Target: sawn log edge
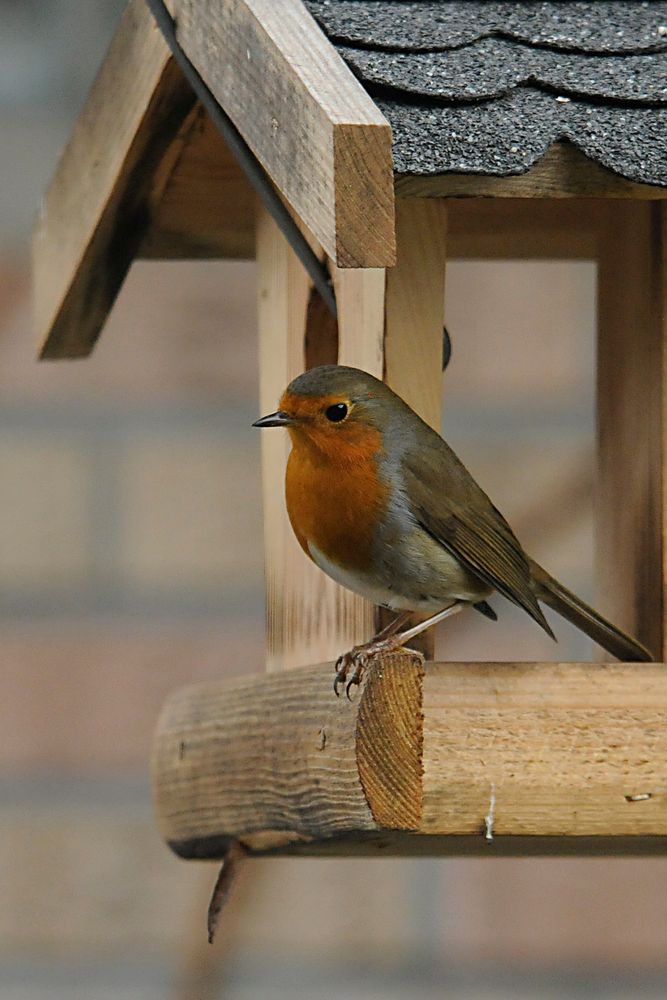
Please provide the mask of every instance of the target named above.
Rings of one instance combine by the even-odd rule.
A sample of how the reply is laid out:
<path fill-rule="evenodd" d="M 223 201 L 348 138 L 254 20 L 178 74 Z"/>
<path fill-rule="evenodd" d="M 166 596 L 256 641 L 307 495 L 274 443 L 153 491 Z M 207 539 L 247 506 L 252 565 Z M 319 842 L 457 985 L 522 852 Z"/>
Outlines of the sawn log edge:
<path fill-rule="evenodd" d="M 662 853 L 667 846 L 667 676 L 663 664 L 426 663 L 425 669 L 410 657 L 396 655 L 380 660 L 351 703 L 333 696 L 330 663 L 237 681 L 200 684 L 176 692 L 168 699 L 158 724 L 153 757 L 155 800 L 161 834 L 180 857 L 220 860 L 230 840 L 239 840 L 251 853 L 368 855 L 377 854 L 609 854 Z"/>

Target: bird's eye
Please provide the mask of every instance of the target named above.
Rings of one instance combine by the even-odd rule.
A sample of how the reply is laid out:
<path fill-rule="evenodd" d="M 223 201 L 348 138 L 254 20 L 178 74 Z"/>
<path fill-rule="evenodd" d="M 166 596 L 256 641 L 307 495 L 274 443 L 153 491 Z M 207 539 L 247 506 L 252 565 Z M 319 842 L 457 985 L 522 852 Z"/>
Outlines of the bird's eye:
<path fill-rule="evenodd" d="M 325 411 L 325 414 L 328 420 L 332 422 L 340 422 L 344 420 L 348 414 L 348 406 L 344 403 L 338 403 L 330 405 Z"/>

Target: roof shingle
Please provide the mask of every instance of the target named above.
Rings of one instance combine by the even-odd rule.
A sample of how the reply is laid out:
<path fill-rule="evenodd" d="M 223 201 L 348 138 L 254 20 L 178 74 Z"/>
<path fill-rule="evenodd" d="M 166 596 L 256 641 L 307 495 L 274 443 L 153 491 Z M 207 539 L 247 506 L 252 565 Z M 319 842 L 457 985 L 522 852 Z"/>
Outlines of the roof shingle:
<path fill-rule="evenodd" d="M 485 37 L 495 35 L 518 39 L 530 44 L 574 51 L 610 53 L 619 52 L 644 52 L 666 47 L 667 4 L 658 0 L 643 3 L 632 0 L 599 0 L 595 2 L 488 2 L 484 0 L 338 0 L 306 0 L 306 5 L 331 39 L 372 47 L 413 51 L 457 48 Z"/>
<path fill-rule="evenodd" d="M 450 0 L 304 0 L 393 126 L 395 171 L 401 174 L 476 173 L 502 176 L 526 172 L 556 141 L 571 141 L 589 157 L 618 174 L 636 182 L 667 186 L 667 2 L 618 2 L 502 3 Z"/>
<path fill-rule="evenodd" d="M 455 50 L 413 53 L 380 51 L 339 46 L 339 51 L 348 64 L 365 82 L 388 86 L 407 93 L 456 100 L 475 100 L 498 96 L 519 85 L 534 84 L 563 94 L 639 103 L 667 103 L 667 61 L 663 53 L 640 55 L 616 55 L 605 57 L 583 53 L 568 53 L 538 48 L 500 38 L 485 38 Z"/>

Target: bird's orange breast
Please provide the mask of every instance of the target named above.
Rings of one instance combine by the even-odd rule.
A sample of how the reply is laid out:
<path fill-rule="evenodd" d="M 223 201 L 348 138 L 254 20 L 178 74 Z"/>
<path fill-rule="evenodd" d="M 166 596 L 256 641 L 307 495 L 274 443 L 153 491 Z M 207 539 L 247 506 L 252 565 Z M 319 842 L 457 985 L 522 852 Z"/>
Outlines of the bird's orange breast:
<path fill-rule="evenodd" d="M 293 445 L 288 461 L 286 477 L 286 499 L 288 512 L 295 535 L 305 552 L 312 557 L 310 546 L 314 546 L 330 561 L 347 570 L 366 572 L 371 568 L 373 535 L 378 521 L 386 512 L 389 491 L 379 474 L 378 458 L 382 448 L 381 434 L 377 430 L 366 428 L 361 436 L 351 435 L 319 442 L 310 433 L 295 429 L 291 434 Z"/>

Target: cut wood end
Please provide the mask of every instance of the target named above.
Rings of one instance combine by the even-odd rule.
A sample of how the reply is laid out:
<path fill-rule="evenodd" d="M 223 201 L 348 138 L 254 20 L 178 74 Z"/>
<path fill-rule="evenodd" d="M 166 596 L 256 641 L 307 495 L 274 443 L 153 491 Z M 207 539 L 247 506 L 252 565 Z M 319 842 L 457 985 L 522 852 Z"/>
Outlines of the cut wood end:
<path fill-rule="evenodd" d="M 667 849 L 667 735 L 667 672 L 662 664 L 426 663 L 398 654 L 377 659 L 352 702 L 333 696 L 331 663 L 231 682 L 199 685 L 175 692 L 166 704 L 155 741 L 154 774 L 156 808 L 163 836 L 179 857 L 220 861 L 234 839 L 253 854 L 301 855 L 507 853 L 634 853 Z"/>
<path fill-rule="evenodd" d="M 367 125 L 339 124 L 334 127 L 333 135 L 334 153 L 334 185 L 336 265 L 343 268 L 381 268 L 394 266 L 396 259 L 396 247 L 393 162 L 391 148 L 392 138 L 390 125 Z"/>
<path fill-rule="evenodd" d="M 415 830 L 421 816 L 421 711 L 423 668 L 412 656 L 394 655 L 380 658 L 368 672 L 354 701 L 335 698 L 332 689 L 333 666 L 327 664 L 231 682 L 199 685 L 177 691 L 168 699 L 158 723 L 153 756 L 153 774 L 156 810 L 161 833 L 176 854 L 185 858 L 220 859 L 234 839 L 253 852 L 264 852 L 295 845 L 389 829 Z"/>
<path fill-rule="evenodd" d="M 424 670 L 421 658 L 402 653 L 380 658 L 369 673 L 362 695 L 358 713 L 356 751 L 360 778 L 369 806 L 378 825 L 390 829 L 416 829 L 420 826 L 422 805 L 422 778 L 423 722 L 422 693 Z"/>

